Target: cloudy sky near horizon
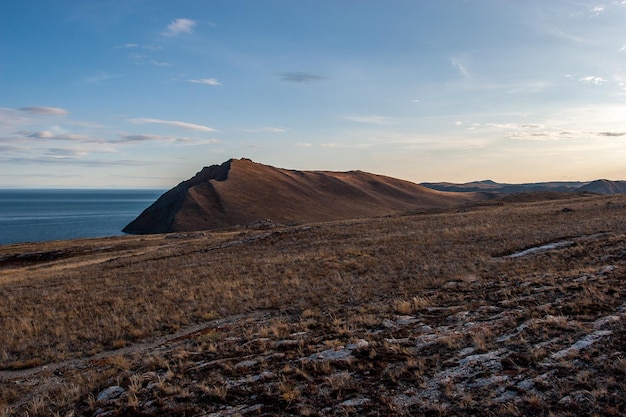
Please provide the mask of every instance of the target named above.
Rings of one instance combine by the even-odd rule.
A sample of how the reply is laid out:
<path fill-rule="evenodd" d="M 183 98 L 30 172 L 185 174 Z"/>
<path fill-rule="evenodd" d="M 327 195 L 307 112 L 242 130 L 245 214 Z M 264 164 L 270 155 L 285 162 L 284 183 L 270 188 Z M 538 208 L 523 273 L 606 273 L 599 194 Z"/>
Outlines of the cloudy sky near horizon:
<path fill-rule="evenodd" d="M 549 1 L 463 0 L 422 1 L 334 0 L 299 1 L 285 0 L 101 0 L 4 0 L 0 5 L 0 187 L 171 187 L 206 166 L 241 157 L 284 168 L 346 171 L 357 169 L 415 181 L 467 181 L 489 179 L 501 182 L 529 182 L 559 180 L 626 179 L 626 0 L 587 1 L 553 0 Z"/>

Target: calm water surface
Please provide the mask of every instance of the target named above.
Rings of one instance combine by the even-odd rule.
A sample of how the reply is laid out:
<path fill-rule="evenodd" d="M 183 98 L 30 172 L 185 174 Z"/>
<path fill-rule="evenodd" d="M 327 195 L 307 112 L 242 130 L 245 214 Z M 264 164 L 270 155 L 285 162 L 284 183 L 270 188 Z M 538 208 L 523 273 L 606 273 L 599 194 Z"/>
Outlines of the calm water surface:
<path fill-rule="evenodd" d="M 0 190 L 0 244 L 68 239 L 122 235 L 121 229 L 131 221 L 158 198 L 166 190 L 126 190 Z"/>

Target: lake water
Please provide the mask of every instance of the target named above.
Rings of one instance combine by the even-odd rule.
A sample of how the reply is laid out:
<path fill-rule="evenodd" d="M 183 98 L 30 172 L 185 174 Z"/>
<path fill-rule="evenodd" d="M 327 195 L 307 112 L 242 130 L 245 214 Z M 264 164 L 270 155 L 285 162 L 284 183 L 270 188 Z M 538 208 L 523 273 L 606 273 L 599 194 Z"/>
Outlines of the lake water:
<path fill-rule="evenodd" d="M 126 190 L 0 190 L 0 244 L 57 240 L 123 235 L 122 229 L 160 196 L 166 190 Z"/>

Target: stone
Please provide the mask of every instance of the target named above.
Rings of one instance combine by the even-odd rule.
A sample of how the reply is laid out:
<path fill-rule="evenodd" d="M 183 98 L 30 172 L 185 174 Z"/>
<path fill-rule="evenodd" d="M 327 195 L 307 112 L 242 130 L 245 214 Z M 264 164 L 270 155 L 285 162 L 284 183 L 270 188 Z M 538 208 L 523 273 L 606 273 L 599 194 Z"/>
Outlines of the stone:
<path fill-rule="evenodd" d="M 119 386 L 110 386 L 98 394 L 97 399 L 98 402 L 104 402 L 118 398 L 125 392 L 124 388 L 123 388 Z"/>

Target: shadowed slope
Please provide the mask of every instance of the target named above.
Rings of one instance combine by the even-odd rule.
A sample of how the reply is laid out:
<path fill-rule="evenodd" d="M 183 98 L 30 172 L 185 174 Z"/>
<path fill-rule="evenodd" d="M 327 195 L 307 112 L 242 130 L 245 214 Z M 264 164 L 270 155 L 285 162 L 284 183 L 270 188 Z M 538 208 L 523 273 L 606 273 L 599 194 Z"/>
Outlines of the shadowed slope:
<path fill-rule="evenodd" d="M 216 229 L 248 224 L 260 219 L 270 219 L 276 223 L 316 222 L 375 216 L 420 208 L 449 207 L 484 198 L 477 194 L 440 192 L 406 181 L 359 171 L 343 172 L 309 171 L 286 170 L 256 163 L 246 159 L 232 159 L 219 166 L 215 165 L 204 169 L 195 176 L 167 192 L 123 230 L 129 233 L 154 233 Z"/>

